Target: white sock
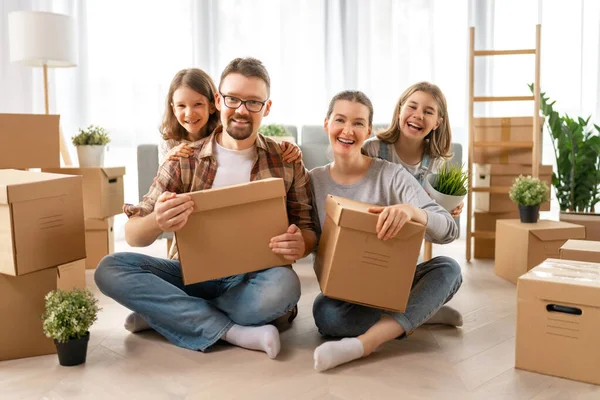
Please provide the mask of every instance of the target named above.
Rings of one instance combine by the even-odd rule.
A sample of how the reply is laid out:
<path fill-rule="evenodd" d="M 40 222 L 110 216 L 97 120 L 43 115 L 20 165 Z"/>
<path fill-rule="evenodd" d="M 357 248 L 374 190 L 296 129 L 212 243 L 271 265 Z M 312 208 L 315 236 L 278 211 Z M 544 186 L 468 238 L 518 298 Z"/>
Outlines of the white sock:
<path fill-rule="evenodd" d="M 222 338 L 224 340 L 237 346 L 249 349 L 263 351 L 267 354 L 269 358 L 273 359 L 280 353 L 280 346 L 279 331 L 272 325 L 267 325 L 256 327 L 251 327 L 234 324 Z"/>
<path fill-rule="evenodd" d="M 355 338 L 344 338 L 343 340 L 328 342 L 321 345 L 316 348 L 314 354 L 314 367 L 317 371 L 322 372 L 353 360 L 363 357 L 364 351 L 363 346 L 359 339 Z"/>
<path fill-rule="evenodd" d="M 456 310 L 449 306 L 443 305 L 427 322 L 426 320 L 425 324 L 441 324 L 453 326 L 463 326 L 463 320 L 462 316 L 459 311 Z"/>
<path fill-rule="evenodd" d="M 151 329 L 153 328 L 143 319 L 141 315 L 135 312 L 128 315 L 124 323 L 124 328 L 133 333 Z"/>

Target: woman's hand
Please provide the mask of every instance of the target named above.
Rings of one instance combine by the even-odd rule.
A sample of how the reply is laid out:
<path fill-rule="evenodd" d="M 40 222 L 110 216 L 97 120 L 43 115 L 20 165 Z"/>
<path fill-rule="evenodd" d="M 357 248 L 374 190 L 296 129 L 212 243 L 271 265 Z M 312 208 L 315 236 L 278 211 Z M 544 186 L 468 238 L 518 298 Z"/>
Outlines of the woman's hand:
<path fill-rule="evenodd" d="M 419 211 L 426 215 L 425 212 L 410 205 L 406 204 L 399 204 L 397 205 L 382 207 L 369 207 L 368 212 L 380 215 L 376 226 L 377 237 L 385 241 L 395 237 L 407 221 L 414 220 L 420 222 L 422 215 L 418 215 Z"/>
<path fill-rule="evenodd" d="M 280 146 L 283 152 L 283 158 L 284 162 L 291 163 L 300 163 L 302 160 L 302 153 L 299 147 L 292 143 L 285 141 L 280 142 Z"/>
<path fill-rule="evenodd" d="M 464 206 L 464 202 L 461 202 L 457 207 L 450 212 L 451 216 L 454 218 L 458 218 L 460 215 Z"/>
<path fill-rule="evenodd" d="M 167 160 L 172 161 L 177 161 L 183 158 L 188 158 L 194 154 L 194 150 L 186 143 L 181 143 L 170 150 L 167 154 Z"/>

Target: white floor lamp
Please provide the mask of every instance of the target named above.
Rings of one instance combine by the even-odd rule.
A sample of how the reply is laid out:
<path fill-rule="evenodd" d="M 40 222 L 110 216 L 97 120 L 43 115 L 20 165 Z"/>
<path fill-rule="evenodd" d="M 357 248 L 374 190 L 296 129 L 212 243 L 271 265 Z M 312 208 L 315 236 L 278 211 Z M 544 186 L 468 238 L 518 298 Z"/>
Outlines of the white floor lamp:
<path fill-rule="evenodd" d="M 74 19 L 67 15 L 46 12 L 30 11 L 17 11 L 9 14 L 8 19 L 9 44 L 10 52 L 10 61 L 16 63 L 43 68 L 45 113 L 49 115 L 48 82 L 48 68 L 65 68 L 77 66 L 78 59 L 77 44 Z M 72 165 L 72 163 L 64 137 L 61 130 L 60 135 L 60 149 L 65 165 Z"/>

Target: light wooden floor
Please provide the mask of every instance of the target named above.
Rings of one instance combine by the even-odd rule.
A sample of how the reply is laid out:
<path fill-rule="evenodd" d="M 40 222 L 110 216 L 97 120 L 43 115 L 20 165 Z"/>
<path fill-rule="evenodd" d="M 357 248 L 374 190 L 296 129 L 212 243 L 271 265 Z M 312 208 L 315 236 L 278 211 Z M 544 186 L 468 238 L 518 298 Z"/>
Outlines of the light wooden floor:
<path fill-rule="evenodd" d="M 92 330 L 87 363 L 83 366 L 67 368 L 59 366 L 56 355 L 0 362 L 0 399 L 294 399 L 600 399 L 600 387 L 514 369 L 516 289 L 513 285 L 495 276 L 492 263 L 479 261 L 465 264 L 464 239 L 447 246 L 434 246 L 434 254 L 453 255 L 463 266 L 464 284 L 450 304 L 464 313 L 465 324 L 461 329 L 433 326 L 418 329 L 409 339 L 387 343 L 370 357 L 324 373 L 317 373 L 312 366 L 313 349 L 323 341 L 316 330 L 311 313 L 312 302 L 319 289 L 309 261 L 300 262 L 295 269 L 301 278 L 303 293 L 300 302 L 300 312 L 292 328 L 282 334 L 282 352 L 276 360 L 269 360 L 265 354 L 219 344 L 212 352 L 205 354 L 177 348 L 156 333 L 129 334 L 122 326 L 127 310 L 99 293 L 93 282 L 92 271 L 87 271 L 88 285 L 99 296 L 103 310 Z M 155 255 L 164 255 L 165 244 L 161 241 L 142 251 Z M 117 243 L 117 250 L 127 250 L 125 243 Z"/>

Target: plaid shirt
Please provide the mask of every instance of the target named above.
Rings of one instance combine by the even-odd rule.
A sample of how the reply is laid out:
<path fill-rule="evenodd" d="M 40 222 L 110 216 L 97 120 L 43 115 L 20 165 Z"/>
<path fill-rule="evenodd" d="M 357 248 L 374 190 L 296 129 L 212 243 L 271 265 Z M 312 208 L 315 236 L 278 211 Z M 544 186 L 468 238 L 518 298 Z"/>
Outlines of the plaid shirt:
<path fill-rule="evenodd" d="M 166 161 L 161 165 L 149 191 L 138 205 L 124 204 L 123 211 L 129 217 L 143 217 L 152 213 L 158 198 L 163 192 L 185 193 L 209 189 L 212 187 L 218 166 L 215 156 L 216 137 L 223 129 L 218 127 L 211 135 L 192 144 L 194 155 L 187 158 L 182 158 L 178 161 Z M 256 140 L 257 158 L 251 170 L 250 181 L 272 178 L 283 178 L 286 191 L 286 200 L 289 223 L 294 224 L 302 230 L 315 231 L 315 225 L 311 217 L 312 203 L 309 175 L 303 163 L 287 163 L 283 161 L 281 147 L 271 139 L 258 135 Z M 177 247 L 173 245 L 168 258 L 178 259 Z"/>

